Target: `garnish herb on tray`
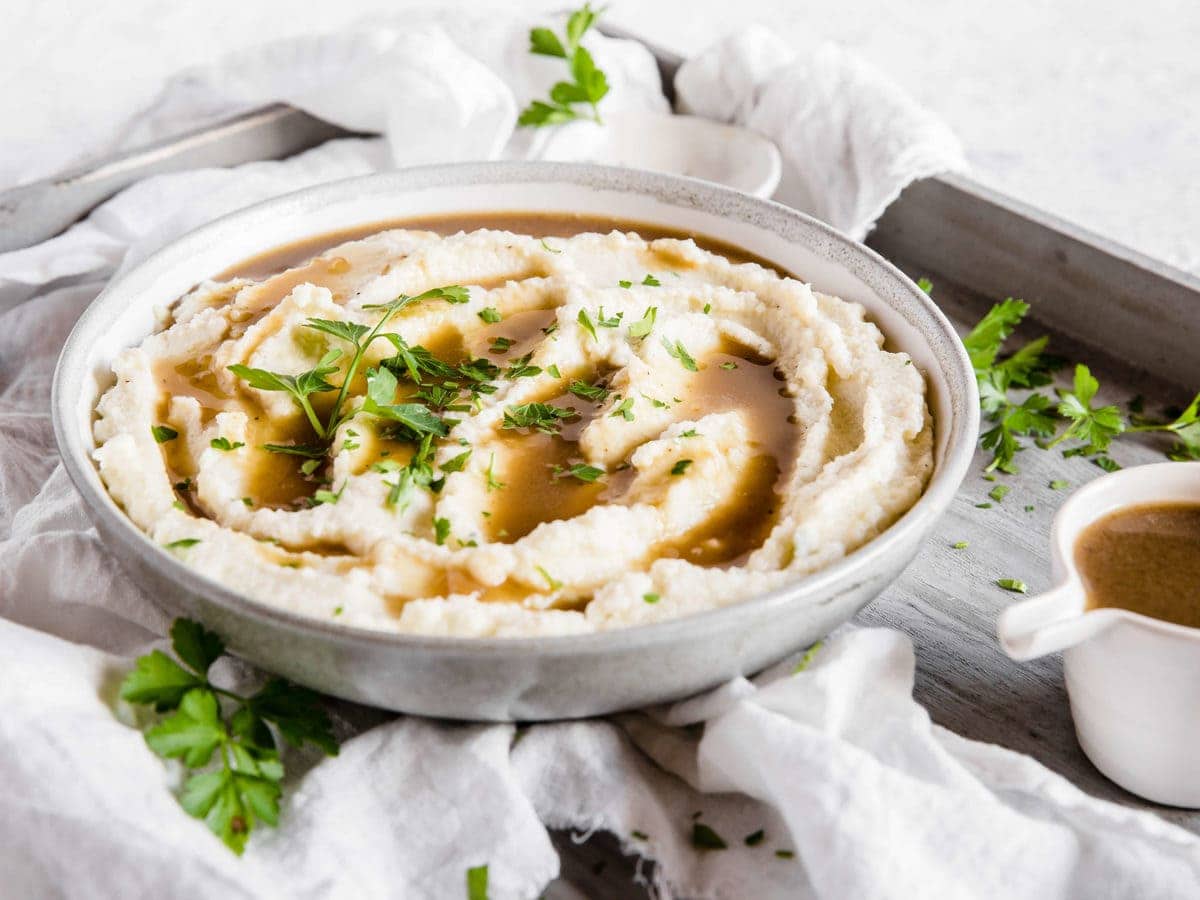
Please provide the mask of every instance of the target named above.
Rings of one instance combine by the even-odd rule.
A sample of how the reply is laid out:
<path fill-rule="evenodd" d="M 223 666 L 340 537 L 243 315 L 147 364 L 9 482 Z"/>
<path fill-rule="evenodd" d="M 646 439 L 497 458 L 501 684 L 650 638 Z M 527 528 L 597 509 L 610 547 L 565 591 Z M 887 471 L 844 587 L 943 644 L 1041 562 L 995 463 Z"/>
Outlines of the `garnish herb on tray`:
<path fill-rule="evenodd" d="M 179 759 L 189 774 L 179 799 L 186 812 L 203 821 L 232 850 L 240 855 L 256 823 L 277 826 L 284 769 L 273 730 L 289 745 L 298 748 L 309 742 L 328 755 L 336 755 L 338 749 L 329 718 L 321 708 L 318 694 L 277 677 L 270 678 L 258 691 L 246 697 L 212 684 L 208 671 L 226 650 L 221 638 L 189 619 L 176 619 L 171 628 L 172 647 L 179 661 L 158 650 L 137 659 L 135 668 L 121 684 L 120 697 L 130 703 L 153 706 L 158 713 L 170 713 L 145 730 L 145 741 L 158 756 Z"/>
<path fill-rule="evenodd" d="M 597 68 L 591 54 L 580 43 L 583 36 L 596 22 L 600 13 L 585 2 L 583 7 L 570 14 L 562 39 L 549 28 L 542 27 L 531 29 L 529 53 L 561 58 L 566 61 L 571 79 L 557 82 L 552 86 L 547 100 L 534 100 L 522 111 L 518 119 L 518 125 L 533 127 L 556 125 L 583 118 L 602 124 L 598 104 L 608 92 L 609 88 L 605 73 Z M 580 104 L 585 104 L 590 113 L 580 113 Z"/>
<path fill-rule="evenodd" d="M 1176 439 L 1166 455 L 1173 460 L 1200 460 L 1200 394 L 1171 422 L 1150 422 L 1139 416 L 1127 417 L 1117 405 L 1096 405 L 1099 382 L 1085 364 L 1075 365 L 1071 387 L 1056 389 L 1057 399 L 1038 389 L 1051 385 L 1056 371 L 1064 365 L 1062 360 L 1047 353 L 1047 336 L 1028 342 L 1009 355 L 1000 357 L 1002 346 L 1028 313 L 1028 303 L 1010 298 L 994 306 L 964 339 L 978 382 L 982 410 L 990 426 L 981 436 L 982 447 L 993 454 L 986 471 L 1018 472 L 1015 454 L 1027 448 L 1022 438 L 1031 438 L 1044 450 L 1064 445 L 1063 456 L 1085 456 L 1108 472 L 1120 467 L 1106 454 L 1114 440 L 1123 434 L 1142 432 L 1165 432 Z"/>

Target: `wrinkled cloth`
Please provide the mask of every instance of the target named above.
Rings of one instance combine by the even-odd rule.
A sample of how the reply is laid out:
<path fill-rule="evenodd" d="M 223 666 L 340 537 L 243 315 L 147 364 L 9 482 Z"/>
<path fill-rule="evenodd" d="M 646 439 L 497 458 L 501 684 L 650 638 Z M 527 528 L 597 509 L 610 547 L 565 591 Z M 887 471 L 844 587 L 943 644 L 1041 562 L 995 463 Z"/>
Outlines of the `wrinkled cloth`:
<path fill-rule="evenodd" d="M 783 163 L 782 179 L 774 199 L 808 212 L 860 241 L 905 186 L 918 179 L 967 168 L 961 144 L 948 126 L 864 61 L 832 42 L 793 49 L 762 26 L 753 26 L 725 38 L 707 52 L 684 63 L 675 80 L 680 111 L 741 125 L 771 138 L 780 149 Z"/>
<path fill-rule="evenodd" d="M 846 897 L 1178 897 L 1200 884 L 1200 841 L 1151 815 L 1091 799 L 1029 758 L 966 740 L 934 725 L 912 696 L 915 659 L 909 638 L 886 629 L 844 629 L 795 673 L 797 658 L 678 704 L 596 720 L 531 726 L 450 724 L 329 702 L 343 748 L 336 759 L 287 750 L 288 779 L 279 828 L 256 831 L 243 858 L 236 858 L 174 799 L 181 771 L 152 754 L 136 727 L 147 713 L 118 701 L 117 688 L 135 656 L 163 643 L 168 618 L 129 582 L 90 525 L 57 457 L 48 415 L 54 358 L 76 318 L 112 276 L 175 237 L 224 212 L 307 185 L 437 156 L 437 148 L 401 140 L 404 109 L 389 92 L 397 81 L 411 86 L 415 104 L 460 90 L 450 122 L 474 123 L 470 153 L 537 154 L 528 135 L 513 135 L 505 89 L 522 102 L 537 92 L 497 55 L 471 57 L 485 68 L 406 63 L 400 49 L 411 36 L 361 31 L 267 48 L 256 74 L 230 61 L 180 78 L 125 134 L 133 142 L 278 96 L 386 137 L 332 142 L 289 160 L 163 176 L 130 188 L 63 235 L 29 250 L 0 256 L 0 441 L 0 894 L 16 897 L 461 897 L 468 867 L 488 864 L 492 900 L 538 896 L 560 867 L 546 829 L 612 832 L 626 851 L 658 861 L 645 875 L 660 895 L 703 898 Z M 811 72 L 823 79 L 843 64 L 842 83 L 863 95 L 820 91 L 793 60 L 794 89 L 814 106 L 809 122 L 834 129 L 800 149 L 775 136 L 793 167 L 810 152 L 813 171 L 837 172 L 837 159 L 873 164 L 851 110 L 820 111 L 823 102 L 866 107 L 897 100 L 851 56 L 833 54 Z M 732 119 L 762 98 L 765 72 L 722 68 L 731 51 L 725 44 L 697 59 L 687 84 L 722 71 L 730 100 L 712 114 Z M 872 179 L 868 171 L 809 185 L 823 209 L 864 211 L 896 187 L 894 166 Z M 729 844 L 725 850 L 697 850 L 690 839 L 697 820 Z M 885 132 L 886 116 L 874 117 L 881 139 L 894 148 L 928 136 Z M 446 55 L 463 54 L 425 22 L 422 40 Z M 652 84 L 631 75 L 626 99 L 636 105 L 652 95 Z M 388 78 L 372 81 L 371 47 L 388 59 Z M 345 81 L 303 77 L 316 59 Z M 230 678 L 254 679 L 252 667 L 230 663 Z M 630 72 L 644 70 L 628 44 Z M 896 129 L 915 124 L 896 110 Z M 763 38 L 734 37 L 735 49 Z"/>

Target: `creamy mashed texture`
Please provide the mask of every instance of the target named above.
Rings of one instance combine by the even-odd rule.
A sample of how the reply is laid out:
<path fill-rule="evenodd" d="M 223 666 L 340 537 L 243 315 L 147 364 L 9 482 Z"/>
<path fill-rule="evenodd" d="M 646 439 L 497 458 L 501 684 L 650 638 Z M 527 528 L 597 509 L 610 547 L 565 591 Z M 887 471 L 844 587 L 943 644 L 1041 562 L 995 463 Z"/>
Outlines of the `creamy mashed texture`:
<path fill-rule="evenodd" d="M 489 228 L 448 235 L 410 227 L 347 241 L 275 275 L 204 282 L 164 313 L 164 329 L 116 358 L 115 383 L 98 402 L 95 458 L 109 492 L 138 526 L 180 561 L 247 595 L 304 614 L 382 630 L 472 636 L 510 636 L 586 632 L 663 620 L 739 602 L 827 565 L 878 534 L 917 500 L 932 470 L 931 427 L 922 377 L 904 354 L 883 350 L 884 338 L 860 308 L 752 263 L 735 263 L 690 241 L 614 231 L 543 239 Z"/>

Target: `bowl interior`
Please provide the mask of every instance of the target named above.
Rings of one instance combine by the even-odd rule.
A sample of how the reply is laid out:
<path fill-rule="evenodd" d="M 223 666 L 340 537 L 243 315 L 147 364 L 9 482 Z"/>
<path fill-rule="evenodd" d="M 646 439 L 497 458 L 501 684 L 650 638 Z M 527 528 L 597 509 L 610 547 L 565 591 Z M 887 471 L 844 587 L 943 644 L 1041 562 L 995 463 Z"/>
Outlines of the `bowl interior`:
<path fill-rule="evenodd" d="M 950 501 L 969 465 L 978 426 L 978 401 L 969 361 L 951 325 L 919 288 L 868 249 L 794 210 L 708 183 L 653 173 L 578 164 L 542 163 L 485 163 L 426 167 L 332 183 L 300 191 L 227 216 L 172 243 L 117 280 L 84 313 L 63 350 L 55 378 L 54 411 L 56 431 L 67 468 L 94 513 L 112 521 L 113 527 L 137 531 L 107 494 L 91 461 L 93 411 L 100 393 L 112 383 L 111 363 L 116 353 L 136 344 L 159 327 L 156 313 L 199 282 L 261 252 L 319 234 L 375 222 L 440 214 L 491 212 L 537 212 L 570 213 L 637 221 L 714 238 L 740 247 L 813 284 L 816 289 L 862 304 L 887 337 L 889 349 L 907 351 L 925 376 L 935 424 L 935 473 L 920 501 L 886 532 L 812 579 L 825 587 L 857 577 L 854 568 L 867 563 L 904 529 L 926 529 Z M 733 616 L 736 605 L 690 618 Z M 174 560 L 161 563 L 183 571 Z"/>
<path fill-rule="evenodd" d="M 159 327 L 156 313 L 202 280 L 260 252 L 307 237 L 372 222 L 446 213 L 493 211 L 575 213 L 643 222 L 720 239 L 770 261 L 820 290 L 862 304 L 887 337 L 889 349 L 907 351 L 926 377 L 936 428 L 935 452 L 939 467 L 945 459 L 956 411 L 952 393 L 964 388 L 950 379 L 961 372 L 958 348 L 946 342 L 951 327 L 911 283 L 870 251 L 793 211 L 732 192 L 673 177 L 579 165 L 516 166 L 527 176 L 546 169 L 546 176 L 506 182 L 485 178 L 437 178 L 423 185 L 397 175 L 371 176 L 322 186 L 262 204 L 205 226 L 162 250 L 110 286 L 86 312 L 64 353 L 75 355 L 82 379 L 68 392 L 71 450 L 91 452 L 93 410 L 100 393 L 112 382 L 110 365 L 117 352 L 135 345 Z M 608 175 L 594 183 L 564 180 L 565 169 Z M 675 186 L 675 192 L 652 192 L 640 189 L 646 181 Z M 436 171 L 452 173 L 457 167 L 437 167 Z"/>

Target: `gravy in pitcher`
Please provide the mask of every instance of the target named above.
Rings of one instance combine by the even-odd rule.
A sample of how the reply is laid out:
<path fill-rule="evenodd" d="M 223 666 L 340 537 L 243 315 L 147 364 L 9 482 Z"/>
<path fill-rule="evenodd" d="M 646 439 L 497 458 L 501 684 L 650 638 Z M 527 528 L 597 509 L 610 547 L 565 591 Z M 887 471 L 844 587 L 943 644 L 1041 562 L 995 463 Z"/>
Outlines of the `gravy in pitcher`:
<path fill-rule="evenodd" d="M 1086 587 L 1088 608 L 1120 608 L 1184 626 L 1200 628 L 1200 503 L 1151 503 L 1124 508 L 1101 518 L 1086 528 L 1077 540 L 1074 556 Z"/>

